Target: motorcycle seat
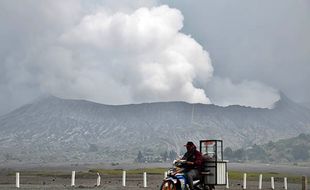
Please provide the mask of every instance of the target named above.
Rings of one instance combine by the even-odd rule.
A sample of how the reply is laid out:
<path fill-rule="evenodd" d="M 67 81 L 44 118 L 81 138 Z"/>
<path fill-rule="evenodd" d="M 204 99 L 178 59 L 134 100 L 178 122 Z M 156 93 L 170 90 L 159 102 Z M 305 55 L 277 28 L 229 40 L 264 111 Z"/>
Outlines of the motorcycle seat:
<path fill-rule="evenodd" d="M 212 173 L 209 171 L 205 171 L 201 172 L 201 175 L 210 175 Z"/>

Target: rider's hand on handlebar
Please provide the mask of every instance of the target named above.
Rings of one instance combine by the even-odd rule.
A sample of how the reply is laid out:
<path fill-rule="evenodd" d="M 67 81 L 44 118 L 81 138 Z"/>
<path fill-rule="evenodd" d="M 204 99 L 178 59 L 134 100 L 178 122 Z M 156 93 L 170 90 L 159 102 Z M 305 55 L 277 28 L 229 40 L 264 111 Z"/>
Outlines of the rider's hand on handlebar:
<path fill-rule="evenodd" d="M 182 163 L 190 165 L 194 165 L 194 162 L 192 162 L 180 159 L 178 159 L 174 162 L 177 162 Z"/>
<path fill-rule="evenodd" d="M 194 162 L 187 161 L 186 164 L 193 165 L 194 165 Z"/>

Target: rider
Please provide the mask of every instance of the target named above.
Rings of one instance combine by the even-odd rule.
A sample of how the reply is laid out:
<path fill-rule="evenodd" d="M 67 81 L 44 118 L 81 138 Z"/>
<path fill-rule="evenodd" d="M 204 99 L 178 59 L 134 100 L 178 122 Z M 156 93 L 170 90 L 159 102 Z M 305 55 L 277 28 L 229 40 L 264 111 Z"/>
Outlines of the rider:
<path fill-rule="evenodd" d="M 182 160 L 186 160 L 185 168 L 184 172 L 185 176 L 188 181 L 190 190 L 193 190 L 193 179 L 199 177 L 200 170 L 202 165 L 202 159 L 203 161 L 202 155 L 196 148 L 195 144 L 193 142 L 189 141 L 188 143 L 183 146 L 186 146 L 187 151 L 182 158 Z"/>

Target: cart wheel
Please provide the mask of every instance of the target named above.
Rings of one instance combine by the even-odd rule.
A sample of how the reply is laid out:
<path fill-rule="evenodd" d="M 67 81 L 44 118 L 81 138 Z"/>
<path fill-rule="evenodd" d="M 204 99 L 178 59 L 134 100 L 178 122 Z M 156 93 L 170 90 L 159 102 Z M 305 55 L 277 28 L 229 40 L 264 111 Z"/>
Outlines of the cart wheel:
<path fill-rule="evenodd" d="M 176 188 L 175 184 L 171 181 L 164 181 L 161 186 L 160 189 L 161 190 L 176 190 Z"/>

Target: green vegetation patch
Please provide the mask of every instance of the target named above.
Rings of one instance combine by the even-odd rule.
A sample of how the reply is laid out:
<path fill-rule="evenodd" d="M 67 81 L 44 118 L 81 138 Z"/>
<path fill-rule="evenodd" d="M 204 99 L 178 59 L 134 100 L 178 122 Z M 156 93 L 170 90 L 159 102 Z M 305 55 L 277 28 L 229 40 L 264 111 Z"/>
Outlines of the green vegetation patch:
<path fill-rule="evenodd" d="M 229 179 L 232 180 L 243 180 L 243 174 L 246 173 L 247 175 L 247 181 L 259 181 L 259 175 L 262 174 L 263 178 L 263 181 L 270 181 L 272 176 L 273 178 L 274 176 L 274 181 L 277 182 L 282 182 L 284 181 L 284 177 L 287 177 L 287 181 L 288 183 L 292 183 L 301 184 L 302 182 L 302 176 L 287 174 L 272 172 L 263 173 L 255 172 L 249 172 L 231 171 L 230 169 L 229 174 Z M 308 183 L 310 184 L 310 182 L 308 179 Z M 308 178 L 309 180 L 309 177 Z"/>
<path fill-rule="evenodd" d="M 48 177 L 52 177 L 67 178 L 71 178 L 71 172 L 57 171 L 21 171 L 20 174 L 20 176 L 33 176 Z M 84 172 L 80 171 L 75 173 L 76 177 L 81 178 L 92 178 L 96 175 L 94 173 L 88 172 Z M 12 172 L 7 175 L 9 176 L 14 176 L 17 174 Z"/>
<path fill-rule="evenodd" d="M 167 172 L 167 168 L 146 168 L 144 169 L 138 169 L 126 170 L 126 174 L 143 174 L 143 172 L 146 172 L 148 174 L 159 175 L 163 175 L 166 170 Z M 88 171 L 91 173 L 97 173 L 97 172 L 104 175 L 122 175 L 123 169 L 92 169 Z"/>
<path fill-rule="evenodd" d="M 75 174 L 77 178 L 94 178 L 94 176 L 97 176 L 97 172 L 98 173 L 102 175 L 122 175 L 122 169 L 91 169 L 88 171 L 79 171 Z M 23 176 L 31 176 L 50 177 L 71 178 L 71 172 L 57 171 L 20 171 L 20 175 Z M 148 168 L 146 169 L 138 169 L 126 170 L 126 174 L 130 175 L 131 174 L 143 174 L 143 172 L 147 172 L 147 174 L 159 175 L 163 175 L 166 170 L 167 172 L 167 168 Z M 15 176 L 16 174 L 15 172 L 11 172 L 6 175 L 10 176 Z"/>

